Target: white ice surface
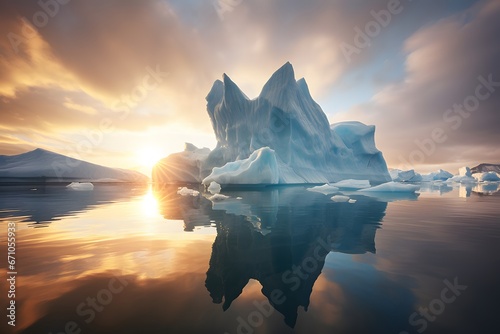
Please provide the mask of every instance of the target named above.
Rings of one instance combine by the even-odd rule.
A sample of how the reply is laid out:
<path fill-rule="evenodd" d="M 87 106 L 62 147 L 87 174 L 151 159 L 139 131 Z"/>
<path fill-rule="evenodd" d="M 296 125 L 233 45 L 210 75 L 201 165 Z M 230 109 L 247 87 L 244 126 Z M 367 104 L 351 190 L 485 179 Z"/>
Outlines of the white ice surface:
<path fill-rule="evenodd" d="M 200 194 L 199 191 L 194 190 L 186 187 L 183 187 L 178 189 L 177 194 L 178 194 L 182 196 L 193 196 L 195 197 L 199 195 Z"/>
<path fill-rule="evenodd" d="M 331 196 L 331 200 L 335 202 L 349 202 L 350 198 L 348 196 L 340 195 L 336 195 L 332 197 Z"/>
<path fill-rule="evenodd" d="M 332 186 L 342 189 L 361 189 L 370 188 L 371 186 L 369 180 L 360 180 L 346 179 L 348 180 L 343 180 L 332 184 Z"/>
<path fill-rule="evenodd" d="M 419 191 L 419 186 L 415 185 L 398 183 L 391 181 L 393 182 L 388 182 L 380 185 L 365 189 L 358 190 L 361 192 L 394 192 L 415 193 L 418 189 Z"/>
<path fill-rule="evenodd" d="M 228 163 L 222 167 L 217 167 L 213 168 L 212 173 L 203 180 L 203 184 L 207 185 L 214 181 L 221 185 L 236 184 L 246 185 L 265 184 L 277 184 L 279 181 L 279 172 L 275 152 L 267 147 L 265 147 L 255 151 L 246 159 Z"/>
<path fill-rule="evenodd" d="M 215 202 L 223 201 L 228 199 L 231 197 L 221 194 L 216 194 L 208 198 L 210 201 Z"/>
<path fill-rule="evenodd" d="M 221 189 L 221 185 L 216 182 L 212 181 L 208 187 L 207 190 L 213 195 L 220 193 Z"/>
<path fill-rule="evenodd" d="M 85 191 L 89 191 L 94 189 L 94 185 L 92 183 L 86 182 L 73 182 L 66 186 L 66 187 L 72 190 Z"/>
<path fill-rule="evenodd" d="M 318 192 L 323 194 L 326 195 L 334 194 L 338 192 L 339 190 L 339 188 L 328 184 L 324 184 L 324 185 L 312 187 L 307 189 L 309 191 Z"/>

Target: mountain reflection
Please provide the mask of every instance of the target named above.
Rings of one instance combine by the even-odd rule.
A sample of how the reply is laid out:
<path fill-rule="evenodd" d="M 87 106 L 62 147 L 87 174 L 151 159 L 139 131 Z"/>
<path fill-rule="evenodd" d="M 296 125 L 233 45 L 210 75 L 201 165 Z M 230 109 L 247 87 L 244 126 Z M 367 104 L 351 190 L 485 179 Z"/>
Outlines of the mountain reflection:
<path fill-rule="evenodd" d="M 221 304 L 224 311 L 228 309 L 233 301 L 238 298 L 251 278 L 259 281 L 262 286 L 262 292 L 274 308 L 284 315 L 286 324 L 291 327 L 295 326 L 300 305 L 307 311 L 313 287 L 324 266 L 326 257 L 331 251 L 352 254 L 375 253 L 375 234 L 385 213 L 387 203 L 363 196 L 352 196 L 357 203 L 336 203 L 330 200 L 330 196 L 307 191 L 302 187 L 284 187 L 267 190 L 226 192 L 232 198 L 222 202 L 214 203 L 203 197 L 182 197 L 176 194 L 176 188 L 164 188 L 156 191 L 161 212 L 168 219 L 182 219 L 185 223 L 185 230 L 191 231 L 197 226 L 216 225 L 217 235 L 213 245 L 205 285 L 214 303 Z"/>
<path fill-rule="evenodd" d="M 0 212 L 0 219 L 9 219 L 14 216 L 21 221 L 33 223 L 37 226 L 44 226 L 37 224 L 48 223 L 67 217 L 110 203 L 127 200 L 139 196 L 143 196 L 147 191 L 147 185 L 137 184 L 132 186 L 129 184 L 96 184 L 94 191 L 74 191 L 66 188 L 64 183 L 60 185 L 36 185 L 6 186 L 4 185 L 0 187 L 0 201 L 2 205 Z"/>

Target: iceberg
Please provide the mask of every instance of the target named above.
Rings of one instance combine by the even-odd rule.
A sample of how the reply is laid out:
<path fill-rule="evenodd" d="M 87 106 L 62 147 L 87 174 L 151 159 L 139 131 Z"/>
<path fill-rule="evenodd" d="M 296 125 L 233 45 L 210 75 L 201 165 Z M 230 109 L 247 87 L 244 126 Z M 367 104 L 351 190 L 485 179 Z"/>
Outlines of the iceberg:
<path fill-rule="evenodd" d="M 72 190 L 85 191 L 89 191 L 94 189 L 94 185 L 92 183 L 86 182 L 73 182 L 66 186 L 66 187 Z"/>
<path fill-rule="evenodd" d="M 472 175 L 471 169 L 468 167 L 462 167 L 460 168 L 459 169 L 459 174 L 452 177 L 446 180 L 447 183 L 451 183 L 470 184 L 474 184 L 478 182 Z"/>
<path fill-rule="evenodd" d="M 299 184 L 310 183 L 321 184 L 349 179 L 368 180 L 374 183 L 383 183 L 391 180 L 384 157 L 375 145 L 374 138 L 375 127 L 365 125 L 359 122 L 344 122 L 331 125 L 322 109 L 311 97 L 306 81 L 302 79 L 296 81 L 293 66 L 288 62 L 272 75 L 257 98 L 250 100 L 225 73 L 222 81 L 216 80 L 207 97 L 207 109 L 217 142 L 216 149 L 201 152 L 193 148 L 166 158 L 155 167 L 153 175 L 153 182 L 160 183 L 185 181 L 209 183 L 214 181 L 222 185 L 233 184 Z M 258 171 L 266 171 L 261 175 L 255 174 Z"/>
<path fill-rule="evenodd" d="M 422 179 L 422 175 L 416 172 L 412 169 L 412 170 L 403 171 L 403 170 L 394 169 L 390 171 L 390 175 L 393 181 L 398 182 L 421 182 L 423 178 Z"/>
<path fill-rule="evenodd" d="M 440 169 L 439 171 L 428 173 L 430 174 L 422 174 L 422 181 L 424 182 L 441 181 L 445 181 L 453 177 L 453 174 L 444 170 Z"/>
<path fill-rule="evenodd" d="M 392 181 L 380 185 L 365 189 L 358 190 L 361 192 L 390 192 L 415 193 L 418 189 L 419 191 L 419 186 L 416 185 L 404 184 Z"/>
<path fill-rule="evenodd" d="M 493 182 L 500 181 L 500 179 L 499 175 L 495 172 L 486 172 L 482 173 L 476 173 L 472 174 L 473 178 L 480 182 Z"/>

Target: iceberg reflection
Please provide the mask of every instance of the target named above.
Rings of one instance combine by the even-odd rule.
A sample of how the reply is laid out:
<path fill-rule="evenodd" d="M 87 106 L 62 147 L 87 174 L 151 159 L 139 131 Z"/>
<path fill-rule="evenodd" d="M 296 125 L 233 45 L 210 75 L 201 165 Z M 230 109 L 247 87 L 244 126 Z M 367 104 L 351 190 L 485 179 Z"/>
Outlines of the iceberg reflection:
<path fill-rule="evenodd" d="M 232 199 L 223 202 L 213 203 L 203 197 L 182 197 L 175 194 L 175 186 L 155 190 L 162 212 L 167 219 L 182 219 L 185 223 L 185 230 L 192 230 L 197 226 L 216 225 L 217 234 L 213 246 L 205 285 L 214 303 L 222 305 L 223 310 L 227 310 L 233 301 L 238 298 L 251 278 L 259 281 L 262 286 L 262 292 L 274 308 L 284 315 L 286 324 L 293 328 L 297 319 L 299 307 L 308 308 L 313 287 L 324 266 L 326 257 L 331 251 L 352 254 L 376 253 L 375 235 L 385 214 L 387 202 L 363 196 L 352 196 L 357 203 L 337 203 L 330 200 L 330 196 L 307 191 L 304 187 L 281 187 L 257 191 L 236 191 L 226 192 Z"/>

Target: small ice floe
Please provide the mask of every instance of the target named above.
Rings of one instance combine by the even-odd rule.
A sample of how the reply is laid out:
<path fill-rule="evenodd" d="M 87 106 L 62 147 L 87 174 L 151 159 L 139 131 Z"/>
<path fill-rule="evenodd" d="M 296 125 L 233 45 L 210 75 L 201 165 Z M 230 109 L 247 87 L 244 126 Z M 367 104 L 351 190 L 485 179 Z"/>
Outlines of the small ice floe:
<path fill-rule="evenodd" d="M 331 185 L 338 188 L 345 189 L 353 189 L 353 190 L 369 188 L 371 187 L 369 180 L 359 180 L 350 179 L 346 180 L 343 180 L 333 184 Z"/>
<path fill-rule="evenodd" d="M 182 196 L 195 196 L 193 197 L 199 196 L 200 192 L 186 187 L 183 187 L 178 189 L 177 194 L 178 194 Z"/>
<path fill-rule="evenodd" d="M 332 197 L 331 196 L 331 200 L 335 202 L 347 202 L 351 199 L 347 196 L 340 195 L 336 195 Z"/>
<path fill-rule="evenodd" d="M 230 198 L 231 197 L 224 195 L 220 194 L 216 194 L 208 198 L 210 201 L 215 202 L 222 201 Z"/>
<path fill-rule="evenodd" d="M 349 198 L 348 203 L 353 204 L 357 202 L 357 200 L 351 199 L 350 200 Z"/>
<path fill-rule="evenodd" d="M 73 182 L 66 186 L 68 189 L 82 191 L 89 191 L 94 189 L 94 185 L 92 183 L 88 182 Z"/>
<path fill-rule="evenodd" d="M 465 175 L 456 175 L 446 181 L 447 183 L 451 183 L 470 184 L 475 184 L 478 182 L 474 177 Z"/>
<path fill-rule="evenodd" d="M 334 194 L 338 192 L 339 190 L 339 188 L 331 185 L 329 184 L 324 184 L 324 185 L 312 187 L 307 189 L 309 191 L 323 193 L 321 194 L 327 195 Z"/>
<path fill-rule="evenodd" d="M 212 181 L 208 187 L 207 189 L 212 195 L 219 194 L 221 190 L 221 185 L 214 181 Z"/>

